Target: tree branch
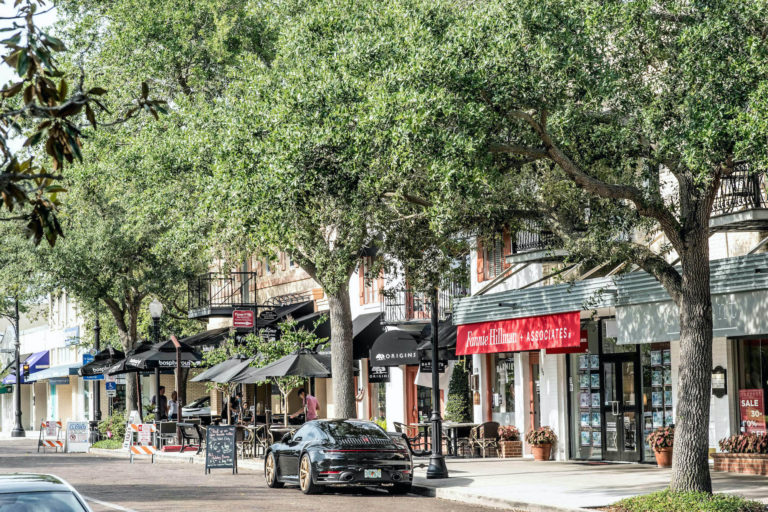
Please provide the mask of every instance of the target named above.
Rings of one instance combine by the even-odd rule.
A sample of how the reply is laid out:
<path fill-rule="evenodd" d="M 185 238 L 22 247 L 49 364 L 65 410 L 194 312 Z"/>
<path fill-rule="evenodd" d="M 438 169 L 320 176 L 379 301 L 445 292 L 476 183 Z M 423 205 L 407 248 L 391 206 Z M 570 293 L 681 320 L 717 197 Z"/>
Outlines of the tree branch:
<path fill-rule="evenodd" d="M 674 247 L 680 252 L 683 246 L 680 234 L 681 226 L 672 213 L 662 204 L 649 203 L 639 189 L 633 186 L 627 185 L 610 184 L 591 176 L 584 171 L 574 162 L 557 146 L 541 124 L 533 118 L 532 114 L 522 111 L 512 111 L 508 114 L 511 119 L 523 120 L 530 126 L 545 146 L 548 157 L 559 166 L 574 183 L 581 188 L 604 198 L 626 200 L 631 201 L 640 215 L 651 218 L 657 221 Z"/>

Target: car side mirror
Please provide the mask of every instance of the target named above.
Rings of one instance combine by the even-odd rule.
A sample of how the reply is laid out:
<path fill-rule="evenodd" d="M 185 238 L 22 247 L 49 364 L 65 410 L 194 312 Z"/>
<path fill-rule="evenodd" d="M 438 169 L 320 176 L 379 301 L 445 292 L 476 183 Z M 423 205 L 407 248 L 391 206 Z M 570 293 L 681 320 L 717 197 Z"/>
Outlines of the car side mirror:
<path fill-rule="evenodd" d="M 289 431 L 288 433 L 285 433 L 281 439 L 281 443 L 287 443 L 291 441 L 292 435 Z"/>
<path fill-rule="evenodd" d="M 296 437 L 292 440 L 292 442 L 296 442 L 297 443 L 301 441 L 302 439 L 302 437 L 300 436 Z"/>

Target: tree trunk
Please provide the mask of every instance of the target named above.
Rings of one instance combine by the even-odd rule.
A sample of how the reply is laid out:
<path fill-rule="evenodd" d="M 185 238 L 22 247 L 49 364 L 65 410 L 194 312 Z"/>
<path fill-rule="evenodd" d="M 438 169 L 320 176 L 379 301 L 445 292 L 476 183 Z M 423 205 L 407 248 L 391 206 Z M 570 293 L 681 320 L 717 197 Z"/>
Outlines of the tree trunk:
<path fill-rule="evenodd" d="M 708 492 L 712 491 L 708 460 L 708 432 L 710 413 L 711 376 L 712 364 L 712 332 L 713 326 L 710 284 L 709 249 L 707 227 L 706 223 L 695 233 L 689 231 L 685 248 L 681 255 L 682 273 L 682 286 L 680 304 L 680 355 L 676 424 L 674 443 L 672 477 L 670 488 L 675 491 L 697 491 Z"/>
<path fill-rule="evenodd" d="M 330 312 L 332 367 L 334 407 L 334 417 L 339 418 L 356 418 L 353 361 L 353 335 L 351 309 L 348 287 L 346 283 L 334 293 L 328 295 Z"/>

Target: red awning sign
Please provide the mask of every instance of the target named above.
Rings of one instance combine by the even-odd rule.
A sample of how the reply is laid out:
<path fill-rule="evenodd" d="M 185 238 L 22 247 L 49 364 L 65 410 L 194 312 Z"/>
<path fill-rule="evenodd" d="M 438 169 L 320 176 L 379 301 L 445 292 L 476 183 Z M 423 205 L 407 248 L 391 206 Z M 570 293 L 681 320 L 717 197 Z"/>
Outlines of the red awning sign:
<path fill-rule="evenodd" d="M 233 327 L 238 328 L 254 328 L 254 312 L 251 310 L 234 310 L 232 318 L 233 318 Z"/>
<path fill-rule="evenodd" d="M 502 320 L 498 321 L 459 325 L 457 331 L 457 342 L 456 355 L 462 355 L 507 352 L 572 347 L 578 347 L 580 343 L 580 311 L 568 313 Z"/>

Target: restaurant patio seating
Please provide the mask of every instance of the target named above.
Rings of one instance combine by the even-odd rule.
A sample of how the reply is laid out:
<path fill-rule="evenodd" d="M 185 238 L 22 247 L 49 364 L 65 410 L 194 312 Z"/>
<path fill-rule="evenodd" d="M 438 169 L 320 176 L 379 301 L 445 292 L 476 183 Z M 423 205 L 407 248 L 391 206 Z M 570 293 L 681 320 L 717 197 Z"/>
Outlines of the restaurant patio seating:
<path fill-rule="evenodd" d="M 268 430 L 268 426 L 265 424 L 260 424 L 249 428 L 253 431 L 254 443 L 254 456 L 260 456 L 259 451 L 263 455 L 265 455 L 271 441 Z"/>
<path fill-rule="evenodd" d="M 235 433 L 235 441 L 240 457 L 245 458 L 253 457 L 254 451 L 254 440 L 253 433 L 248 429 L 243 426 L 237 425 Z"/>
<path fill-rule="evenodd" d="M 499 446 L 498 445 L 499 436 L 498 432 L 499 426 L 498 422 L 490 421 L 492 422 L 486 422 L 472 429 L 470 437 L 471 446 L 480 450 L 482 457 L 486 457 L 487 452 L 492 452 L 494 456 L 498 453 Z"/>

